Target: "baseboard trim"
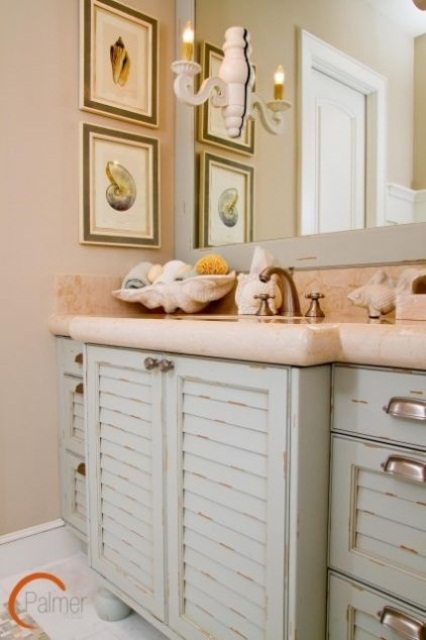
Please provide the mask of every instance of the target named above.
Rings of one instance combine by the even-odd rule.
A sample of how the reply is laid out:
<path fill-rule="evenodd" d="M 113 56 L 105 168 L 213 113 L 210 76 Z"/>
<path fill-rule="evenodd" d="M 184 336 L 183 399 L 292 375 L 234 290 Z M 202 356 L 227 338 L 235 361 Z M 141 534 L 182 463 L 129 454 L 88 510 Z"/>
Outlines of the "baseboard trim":
<path fill-rule="evenodd" d="M 42 565 L 50 563 L 78 552 L 82 547 L 82 542 L 66 527 L 62 518 L 1 536 L 0 537 L 0 579 L 20 573 L 30 571 Z"/>

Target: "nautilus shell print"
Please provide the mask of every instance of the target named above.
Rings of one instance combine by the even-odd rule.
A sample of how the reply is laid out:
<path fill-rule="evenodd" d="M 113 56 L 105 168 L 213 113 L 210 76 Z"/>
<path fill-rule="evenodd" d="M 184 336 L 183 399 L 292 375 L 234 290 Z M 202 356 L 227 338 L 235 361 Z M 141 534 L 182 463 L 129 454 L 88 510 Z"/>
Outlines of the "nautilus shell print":
<path fill-rule="evenodd" d="M 136 197 L 136 184 L 131 174 L 127 169 L 117 162 L 107 162 L 106 167 L 106 174 L 110 182 L 106 190 L 106 198 L 110 206 L 117 211 L 127 211 L 134 204 Z"/>
<path fill-rule="evenodd" d="M 121 37 L 119 37 L 115 44 L 110 47 L 110 57 L 112 68 L 112 74 L 114 83 L 123 86 L 126 84 L 130 70 L 130 58 Z"/>
<path fill-rule="evenodd" d="M 238 199 L 238 191 L 234 188 L 228 188 L 220 195 L 218 203 L 218 211 L 220 219 L 226 227 L 233 227 L 237 224 L 238 218 L 238 210 L 236 206 Z"/>

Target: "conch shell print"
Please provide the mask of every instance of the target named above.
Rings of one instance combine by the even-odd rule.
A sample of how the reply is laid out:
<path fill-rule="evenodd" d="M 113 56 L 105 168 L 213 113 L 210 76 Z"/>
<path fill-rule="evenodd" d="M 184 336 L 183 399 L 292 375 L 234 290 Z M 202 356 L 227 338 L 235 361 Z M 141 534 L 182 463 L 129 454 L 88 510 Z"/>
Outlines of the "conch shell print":
<path fill-rule="evenodd" d="M 132 176 L 128 170 L 117 162 L 107 162 L 106 169 L 106 174 L 111 184 L 106 188 L 106 197 L 109 204 L 115 211 L 127 211 L 134 204 L 136 197 L 136 185 Z"/>
<path fill-rule="evenodd" d="M 110 47 L 110 55 L 113 79 L 114 83 L 123 86 L 126 84 L 129 74 L 130 68 L 130 59 L 121 37 L 119 37 L 115 44 Z"/>
<path fill-rule="evenodd" d="M 237 224 L 238 218 L 238 210 L 236 206 L 238 198 L 238 191 L 234 188 L 228 188 L 220 195 L 218 203 L 218 211 L 220 219 L 226 227 L 233 227 Z"/>

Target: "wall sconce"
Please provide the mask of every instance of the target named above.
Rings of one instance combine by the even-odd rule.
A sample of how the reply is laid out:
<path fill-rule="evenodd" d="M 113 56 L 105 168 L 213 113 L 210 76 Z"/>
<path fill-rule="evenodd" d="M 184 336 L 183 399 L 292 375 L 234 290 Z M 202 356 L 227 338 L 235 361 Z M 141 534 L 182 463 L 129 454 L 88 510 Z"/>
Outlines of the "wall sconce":
<path fill-rule="evenodd" d="M 250 42 L 250 35 L 246 29 L 238 26 L 229 28 L 225 33 L 225 42 L 223 46 L 224 58 L 218 72 L 218 76 L 207 78 L 202 84 L 198 92 L 194 93 L 194 77 L 201 72 L 201 66 L 192 60 L 193 50 L 193 32 L 189 23 L 184 31 L 182 49 L 182 59 L 172 63 L 172 70 L 176 75 L 174 83 L 174 90 L 177 97 L 181 102 L 193 106 L 201 105 L 211 96 L 213 107 L 222 107 L 222 113 L 228 135 L 234 139 L 240 136 L 246 120 L 252 113 L 255 108 L 259 111 L 261 121 L 266 130 L 273 134 L 282 134 L 285 128 L 284 113 L 291 105 L 283 100 L 284 90 L 284 71 L 282 67 L 278 68 L 274 78 L 274 99 L 266 103 L 258 93 L 253 91 L 255 76 L 253 67 L 250 62 L 251 47 Z"/>

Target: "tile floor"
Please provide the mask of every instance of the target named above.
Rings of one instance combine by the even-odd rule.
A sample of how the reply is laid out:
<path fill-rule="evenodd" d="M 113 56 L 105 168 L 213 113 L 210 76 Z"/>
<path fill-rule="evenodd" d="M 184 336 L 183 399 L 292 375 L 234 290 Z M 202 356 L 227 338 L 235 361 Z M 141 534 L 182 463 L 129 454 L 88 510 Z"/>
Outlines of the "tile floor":
<path fill-rule="evenodd" d="M 54 574 L 66 585 L 67 595 L 78 598 L 84 598 L 81 608 L 77 599 L 74 600 L 76 613 L 67 613 L 63 610 L 49 611 L 48 596 L 58 595 L 55 586 L 47 580 L 35 580 L 29 585 L 21 591 L 21 598 L 18 599 L 34 620 L 44 631 L 50 640 L 166 640 L 165 636 L 134 613 L 123 620 L 115 622 L 105 622 L 98 617 L 94 605 L 94 598 L 96 591 L 96 582 L 93 572 L 88 568 L 86 555 L 79 553 L 62 560 L 40 567 L 34 567 L 34 572 L 46 572 Z M 0 603 L 7 603 L 11 590 L 21 578 L 27 574 L 12 576 L 0 581 Z M 42 636 L 27 632 L 31 635 L 22 635 L 24 629 L 15 627 L 16 636 L 13 631 L 3 631 L 0 625 L 0 640 L 13 640 L 17 637 L 32 640 Z"/>

